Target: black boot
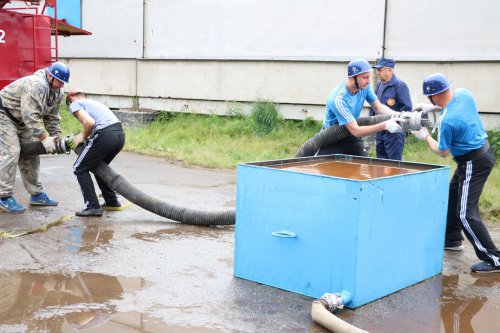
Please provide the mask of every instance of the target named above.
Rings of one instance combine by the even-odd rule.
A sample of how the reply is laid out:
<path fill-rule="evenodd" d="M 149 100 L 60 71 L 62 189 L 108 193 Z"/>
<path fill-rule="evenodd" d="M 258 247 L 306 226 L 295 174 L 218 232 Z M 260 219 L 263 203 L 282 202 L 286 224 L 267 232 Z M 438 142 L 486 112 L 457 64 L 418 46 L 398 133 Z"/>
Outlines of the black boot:
<path fill-rule="evenodd" d="M 105 203 L 100 205 L 103 208 L 117 208 L 121 207 L 121 203 L 116 199 L 115 200 L 109 201 L 105 201 Z"/>
<path fill-rule="evenodd" d="M 76 216 L 86 217 L 101 216 L 103 215 L 103 209 L 101 208 L 87 208 L 83 210 L 75 213 Z"/>

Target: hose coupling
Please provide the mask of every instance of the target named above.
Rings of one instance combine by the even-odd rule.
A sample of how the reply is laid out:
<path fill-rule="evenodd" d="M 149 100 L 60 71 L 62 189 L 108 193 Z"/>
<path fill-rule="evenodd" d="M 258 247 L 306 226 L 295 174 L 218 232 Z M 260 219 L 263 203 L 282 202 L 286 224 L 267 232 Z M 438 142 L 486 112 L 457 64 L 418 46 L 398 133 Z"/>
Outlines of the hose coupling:
<path fill-rule="evenodd" d="M 67 136 L 60 138 L 61 139 L 55 141 L 56 151 L 59 154 L 70 154 L 71 150 L 69 147 L 69 142 L 72 137 L 71 135 L 67 135 Z"/>
<path fill-rule="evenodd" d="M 391 119 L 394 119 L 402 126 L 405 131 L 417 131 L 424 127 L 430 128 L 433 124 L 433 121 L 429 118 L 428 113 L 424 113 L 420 111 L 419 112 L 415 111 L 411 112 L 412 111 L 403 111 L 392 115 Z"/>
<path fill-rule="evenodd" d="M 336 309 L 343 309 L 344 305 L 344 301 L 340 293 L 326 293 L 316 301 L 320 302 L 329 312 L 333 313 Z"/>

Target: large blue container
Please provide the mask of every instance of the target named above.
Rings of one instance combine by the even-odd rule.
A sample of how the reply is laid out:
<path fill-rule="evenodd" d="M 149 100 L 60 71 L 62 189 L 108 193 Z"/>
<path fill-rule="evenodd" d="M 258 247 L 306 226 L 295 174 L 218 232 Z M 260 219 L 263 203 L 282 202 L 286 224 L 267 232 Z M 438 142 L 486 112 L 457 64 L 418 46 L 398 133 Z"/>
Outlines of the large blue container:
<path fill-rule="evenodd" d="M 450 170 L 448 166 L 412 163 L 339 155 L 239 164 L 237 175 L 236 230 L 234 276 L 316 298 L 326 293 L 349 291 L 353 298 L 348 307 L 355 308 L 438 274 L 442 272 L 442 266 Z M 337 162 L 358 164 L 358 175 L 352 174 L 354 179 L 344 172 L 341 177 L 322 174 L 319 165 Z"/>

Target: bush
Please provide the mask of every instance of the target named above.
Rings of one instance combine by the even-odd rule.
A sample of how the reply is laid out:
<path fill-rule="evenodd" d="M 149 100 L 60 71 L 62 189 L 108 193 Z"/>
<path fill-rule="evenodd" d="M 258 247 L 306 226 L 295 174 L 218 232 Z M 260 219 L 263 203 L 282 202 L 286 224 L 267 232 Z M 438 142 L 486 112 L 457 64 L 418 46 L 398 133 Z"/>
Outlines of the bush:
<path fill-rule="evenodd" d="M 275 104 L 269 101 L 260 100 L 253 103 L 250 117 L 254 126 L 254 129 L 257 134 L 262 135 L 268 134 L 274 130 L 281 122 L 282 120 L 278 113 L 277 108 Z"/>
<path fill-rule="evenodd" d="M 487 131 L 488 135 L 488 139 L 493 151 L 495 151 L 494 152 L 498 162 L 500 158 L 500 130 L 497 130 L 493 131 Z"/>

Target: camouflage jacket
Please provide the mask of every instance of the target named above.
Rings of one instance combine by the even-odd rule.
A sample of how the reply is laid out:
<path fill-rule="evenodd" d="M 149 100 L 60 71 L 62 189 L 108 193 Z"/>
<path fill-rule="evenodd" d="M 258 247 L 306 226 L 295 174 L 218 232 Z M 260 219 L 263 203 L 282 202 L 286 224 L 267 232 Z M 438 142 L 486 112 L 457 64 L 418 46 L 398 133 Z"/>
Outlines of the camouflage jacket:
<path fill-rule="evenodd" d="M 19 79 L 6 86 L 0 91 L 0 95 L 4 108 L 8 109 L 14 118 L 25 124 L 27 128 L 32 131 L 34 137 L 38 137 L 43 134 L 45 130 L 52 136 L 61 136 L 59 108 L 63 95 L 63 89 L 52 90 L 46 76 L 46 69 L 41 69 L 31 75 L 26 76 Z"/>

